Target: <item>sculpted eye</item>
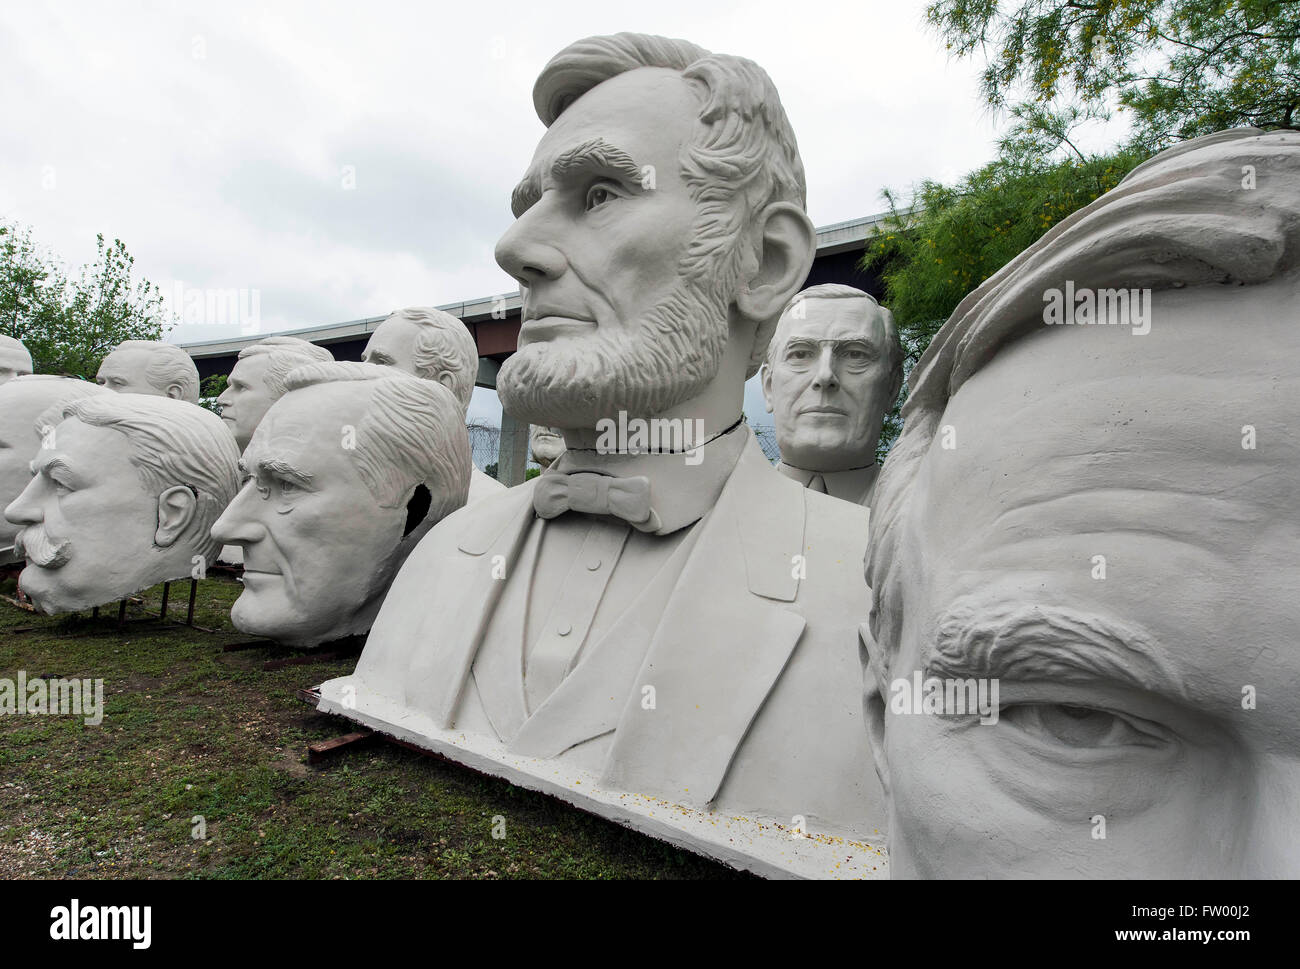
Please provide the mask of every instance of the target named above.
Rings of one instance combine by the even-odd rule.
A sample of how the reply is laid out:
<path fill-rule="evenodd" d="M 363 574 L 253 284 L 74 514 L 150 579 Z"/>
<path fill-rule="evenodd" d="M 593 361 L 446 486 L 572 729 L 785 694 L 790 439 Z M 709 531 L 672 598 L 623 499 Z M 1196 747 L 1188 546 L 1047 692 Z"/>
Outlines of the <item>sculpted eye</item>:
<path fill-rule="evenodd" d="M 1150 730 L 1142 729 L 1135 720 L 1100 709 L 1064 704 L 1020 704 L 1004 708 L 999 717 L 1039 740 L 1078 750 L 1132 746 L 1152 747 L 1163 743 L 1163 738 L 1157 734 L 1155 724 L 1147 724 Z"/>
<path fill-rule="evenodd" d="M 589 211 L 612 200 L 617 197 L 611 189 L 603 184 L 598 184 L 591 187 L 587 192 L 585 208 Z"/>
<path fill-rule="evenodd" d="M 280 497 L 291 497 L 298 493 L 301 489 L 297 483 L 287 479 L 282 478 L 277 480 L 277 492 Z"/>

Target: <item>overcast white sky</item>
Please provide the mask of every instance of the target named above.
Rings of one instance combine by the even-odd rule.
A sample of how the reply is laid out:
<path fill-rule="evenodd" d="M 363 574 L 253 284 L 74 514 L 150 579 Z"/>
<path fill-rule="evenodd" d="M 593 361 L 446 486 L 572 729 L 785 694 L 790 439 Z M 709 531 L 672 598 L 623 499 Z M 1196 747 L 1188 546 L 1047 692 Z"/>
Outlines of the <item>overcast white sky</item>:
<path fill-rule="evenodd" d="M 808 178 L 810 216 L 819 227 L 882 210 L 882 187 L 905 188 L 924 177 L 952 179 L 990 159 L 997 125 L 978 103 L 977 64 L 950 62 L 939 38 L 922 28 L 920 0 L 752 3 L 729 7 L 693 0 L 660 0 L 652 4 L 496 2 L 449 4 L 368 2 L 174 4 L 170 3 L 11 3 L 0 9 L 0 55 L 6 81 L 0 128 L 0 216 L 31 225 L 38 240 L 74 266 L 92 258 L 96 232 L 124 240 L 139 272 L 169 293 L 188 288 L 258 291 L 259 333 L 384 314 L 403 305 L 448 303 L 516 289 L 492 258 L 495 241 L 510 224 L 509 196 L 543 130 L 530 105 L 537 70 L 565 44 L 591 34 L 633 30 L 682 37 L 714 50 L 751 57 L 772 74 L 800 142 Z M 180 325 L 168 338 L 180 342 L 232 335 L 210 325 Z M 355 188 L 344 189 L 344 166 L 354 169 Z"/>

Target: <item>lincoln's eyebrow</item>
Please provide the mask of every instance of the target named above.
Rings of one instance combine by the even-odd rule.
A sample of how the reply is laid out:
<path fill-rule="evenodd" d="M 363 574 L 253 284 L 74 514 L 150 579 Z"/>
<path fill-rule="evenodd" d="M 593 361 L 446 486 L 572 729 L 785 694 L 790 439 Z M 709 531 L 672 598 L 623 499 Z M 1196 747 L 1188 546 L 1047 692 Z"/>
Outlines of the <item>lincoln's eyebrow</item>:
<path fill-rule="evenodd" d="M 968 596 L 955 601 L 939 620 L 933 644 L 922 658 L 926 676 L 1024 681 L 1033 680 L 1082 684 L 1116 682 L 1143 691 L 1187 700 L 1186 684 L 1171 668 L 1153 638 L 1138 627 L 1096 614 L 1069 608 L 1015 603 L 988 605 Z"/>
<path fill-rule="evenodd" d="M 555 180 L 571 180 L 584 172 L 606 172 L 618 175 L 639 186 L 643 178 L 643 170 L 626 151 L 608 143 L 598 137 L 571 148 L 560 154 L 552 164 L 550 174 Z M 524 177 L 513 191 L 511 205 L 514 216 L 518 218 L 540 199 L 542 193 L 540 172 L 534 167 Z"/>

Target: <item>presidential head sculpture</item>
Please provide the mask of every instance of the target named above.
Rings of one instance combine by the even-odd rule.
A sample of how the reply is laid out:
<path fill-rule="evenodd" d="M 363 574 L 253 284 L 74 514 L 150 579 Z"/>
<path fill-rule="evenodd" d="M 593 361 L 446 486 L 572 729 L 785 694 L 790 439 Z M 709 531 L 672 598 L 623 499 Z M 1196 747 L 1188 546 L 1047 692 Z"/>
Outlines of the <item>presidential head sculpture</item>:
<path fill-rule="evenodd" d="M 34 476 L 24 491 L 5 510 L 5 517 L 20 528 L 15 550 L 28 561 L 18 585 L 44 613 L 68 612 L 112 601 L 162 581 L 200 575 L 215 558 L 218 546 L 209 529 L 237 490 L 237 451 L 230 436 L 214 413 L 189 403 L 158 396 L 106 393 L 60 403 L 36 420 L 43 441 L 31 465 Z"/>
<path fill-rule="evenodd" d="M 772 413 L 782 462 L 793 467 L 818 472 L 836 472 L 873 466 L 882 424 L 901 388 L 903 353 L 892 314 L 867 293 L 843 284 L 823 284 L 801 291 L 782 314 L 768 349 L 762 373 L 762 387 L 768 411 Z"/>
<path fill-rule="evenodd" d="M 394 312 L 375 329 L 363 353 L 363 362 L 392 367 L 421 378 L 441 382 L 460 403 L 464 412 L 469 406 L 478 369 L 478 349 L 473 337 L 463 322 L 447 313 L 432 307 L 411 307 Z"/>
<path fill-rule="evenodd" d="M 234 368 L 229 376 L 226 390 L 218 397 L 221 418 L 233 434 L 241 451 L 247 447 L 259 423 L 272 404 L 287 392 L 287 376 L 293 370 L 304 365 L 333 362 L 333 357 L 329 350 L 301 339 L 289 336 L 268 337 L 241 350 Z"/>
<path fill-rule="evenodd" d="M 103 359 L 96 376 L 97 383 L 115 392 L 162 396 L 197 404 L 200 392 L 199 375 L 193 359 L 178 346 L 160 341 L 127 340 L 121 343 Z"/>
<path fill-rule="evenodd" d="M 399 565 L 427 528 L 466 502 L 470 466 L 468 437 L 459 403 L 444 386 L 371 364 L 338 362 L 305 366 L 288 375 L 288 392 L 269 409 L 240 461 L 245 484 L 212 531 L 219 542 L 243 547 L 244 590 L 232 609 L 232 620 L 239 629 L 303 648 L 367 631 Z"/>
<path fill-rule="evenodd" d="M 9 504 L 25 489 L 32 479 L 31 465 L 43 440 L 36 428 L 36 420 L 50 408 L 63 402 L 107 392 L 91 382 L 59 376 L 26 374 L 0 385 L 0 508 Z M 12 548 L 19 528 L 0 516 L 0 565 L 21 561 Z"/>
<path fill-rule="evenodd" d="M 530 450 L 533 460 L 539 464 L 543 469 L 547 468 L 565 451 L 565 444 L 561 429 L 542 425 L 533 425 L 530 430 L 529 439 Z"/>
<path fill-rule="evenodd" d="M 517 350 L 498 374 L 498 392 L 506 412 L 527 421 L 574 431 L 622 413 L 638 417 L 678 412 L 726 427 L 741 414 L 744 381 L 757 371 L 781 309 L 804 281 L 815 251 L 815 233 L 806 214 L 804 174 L 795 138 L 772 81 L 760 67 L 744 58 L 715 54 L 684 41 L 633 33 L 579 40 L 559 53 L 544 68 L 533 89 L 534 106 L 547 129 L 511 201 L 516 221 L 496 245 L 497 262 L 521 284 L 524 302 Z"/>
<path fill-rule="evenodd" d="M 33 363 L 30 353 L 22 342 L 12 337 L 0 334 L 0 385 L 21 375 L 31 375 L 33 371 Z"/>
<path fill-rule="evenodd" d="M 873 505 L 867 577 L 875 598 L 864 655 L 869 664 L 867 719 L 891 801 L 890 865 L 895 875 L 933 877 L 1294 877 L 1300 870 L 1295 779 L 1300 776 L 1300 599 L 1294 592 L 1300 569 L 1300 314 L 1300 133 L 1236 130 L 1194 139 L 1142 163 L 1112 191 L 1067 218 L 964 299 L 916 366 L 899 439 L 884 466 Z"/>

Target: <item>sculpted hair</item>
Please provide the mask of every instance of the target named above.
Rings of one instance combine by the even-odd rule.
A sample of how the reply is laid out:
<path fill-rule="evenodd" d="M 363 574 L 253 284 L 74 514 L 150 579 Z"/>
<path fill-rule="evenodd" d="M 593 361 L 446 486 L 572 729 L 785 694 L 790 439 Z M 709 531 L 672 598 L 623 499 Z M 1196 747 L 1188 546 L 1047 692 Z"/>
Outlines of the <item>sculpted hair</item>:
<path fill-rule="evenodd" d="M 904 426 L 882 469 L 875 491 L 866 575 L 875 597 L 869 624 L 877 647 L 871 663 L 882 686 L 902 631 L 901 558 L 917 551 L 909 533 L 910 504 L 925 457 L 930 450 L 951 396 L 1005 347 L 1043 327 L 1043 294 L 1071 279 L 1077 288 L 1170 289 L 1211 284 L 1256 285 L 1295 271 L 1300 265 L 1300 132 L 1235 129 L 1193 139 L 1162 152 L 1133 170 L 1116 188 L 1072 214 L 964 298 L 935 337 L 912 373 L 910 396 L 902 410 Z M 1240 184 L 1244 165 L 1256 170 L 1257 188 L 1247 190 Z M 1160 320 L 1153 325 L 1177 326 L 1177 320 Z"/>
<path fill-rule="evenodd" d="M 155 496 L 172 487 L 187 486 L 197 498 L 196 514 L 181 537 L 210 563 L 215 561 L 220 546 L 211 536 L 211 527 L 240 488 L 237 469 L 239 453 L 232 436 L 216 414 L 189 402 L 162 397 L 108 392 L 58 404 L 58 419 L 75 418 L 86 424 L 116 430 L 126 438 L 129 459 L 146 488 Z"/>
<path fill-rule="evenodd" d="M 379 365 L 353 362 L 336 362 L 303 366 L 290 373 L 287 392 L 318 385 L 354 381 L 367 381 L 370 394 L 365 414 L 356 430 L 356 448 L 350 452 L 355 467 L 381 508 L 396 508 L 408 503 L 417 485 L 425 484 L 434 499 L 425 520 L 433 523 L 465 504 L 467 499 L 471 464 L 468 436 L 459 402 L 442 384 Z"/>
<path fill-rule="evenodd" d="M 238 360 L 265 354 L 269 356 L 269 362 L 263 378 L 274 396 L 278 398 L 287 392 L 287 378 L 290 372 L 297 368 L 308 364 L 333 362 L 334 358 L 329 350 L 298 338 L 289 336 L 270 336 L 239 351 Z"/>
<path fill-rule="evenodd" d="M 401 319 L 416 324 L 419 328 L 414 356 L 417 377 L 437 381 L 444 372 L 452 376 L 451 391 L 465 411 L 469 406 L 478 369 L 478 349 L 473 337 L 464 323 L 450 314 L 432 307 L 409 307 L 392 313 L 389 319 Z"/>
<path fill-rule="evenodd" d="M 182 390 L 182 399 L 191 403 L 198 403 L 200 391 L 199 375 L 194 360 L 177 345 L 159 341 L 128 340 L 119 344 L 112 352 L 131 349 L 147 351 L 150 355 L 146 367 L 145 376 L 148 383 L 161 394 L 165 394 L 168 386 L 178 383 Z"/>
<path fill-rule="evenodd" d="M 890 310 L 880 305 L 874 297 L 864 291 L 844 284 L 826 283 L 810 287 L 795 295 L 782 312 L 765 354 L 765 364 L 770 370 L 781 345 L 781 339 L 786 328 L 781 325 L 790 315 L 791 309 L 802 301 L 838 299 L 862 299 L 869 303 L 863 314 L 880 320 L 885 334 L 884 347 L 891 380 L 889 399 L 892 403 L 897 397 L 902 387 L 904 356 L 896 324 Z"/>
<path fill-rule="evenodd" d="M 38 375 L 27 374 L 18 376 L 0 386 L 0 410 L 25 408 L 27 412 L 35 415 L 34 432 L 38 437 L 43 436 L 46 430 L 62 419 L 56 410 L 63 403 L 85 397 L 112 393 L 100 385 L 76 378 L 42 374 Z"/>
<path fill-rule="evenodd" d="M 26 358 L 26 374 L 30 375 L 33 368 L 33 363 L 30 353 L 23 343 L 19 340 L 4 334 L 0 334 L 0 351 L 6 350 L 20 353 Z"/>
<path fill-rule="evenodd" d="M 753 215 L 774 202 L 790 202 L 806 210 L 805 176 L 796 138 L 769 74 L 752 61 L 729 55 L 715 54 L 687 41 L 634 33 L 591 37 L 570 45 L 553 57 L 540 74 L 533 89 L 533 103 L 540 118 L 548 127 L 579 97 L 606 80 L 645 66 L 679 71 L 701 94 L 698 134 L 680 155 L 681 172 L 699 209 L 682 272 L 688 281 L 701 285 L 701 276 L 716 273 L 716 252 L 727 253 L 721 264 L 722 281 L 731 293 L 748 268 L 756 268 L 756 256 L 744 235 Z M 778 320 L 760 320 L 747 376 L 757 373 Z"/>

